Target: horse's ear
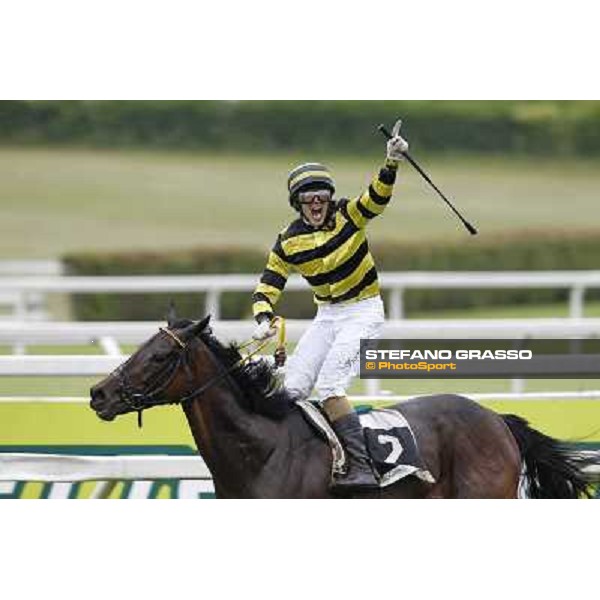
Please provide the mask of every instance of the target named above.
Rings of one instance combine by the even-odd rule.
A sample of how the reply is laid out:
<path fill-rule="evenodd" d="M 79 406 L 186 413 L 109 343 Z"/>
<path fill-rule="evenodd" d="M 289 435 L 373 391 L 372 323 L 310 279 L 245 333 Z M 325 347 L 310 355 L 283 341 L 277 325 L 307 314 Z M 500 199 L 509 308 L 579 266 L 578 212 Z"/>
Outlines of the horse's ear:
<path fill-rule="evenodd" d="M 173 301 L 170 301 L 169 306 L 166 317 L 167 317 L 167 321 L 168 327 L 173 327 L 177 319 L 175 305 Z"/>
<path fill-rule="evenodd" d="M 211 317 L 208 315 L 203 319 L 193 324 L 190 329 L 191 329 L 190 333 L 193 335 L 198 335 L 204 331 L 208 326 Z"/>

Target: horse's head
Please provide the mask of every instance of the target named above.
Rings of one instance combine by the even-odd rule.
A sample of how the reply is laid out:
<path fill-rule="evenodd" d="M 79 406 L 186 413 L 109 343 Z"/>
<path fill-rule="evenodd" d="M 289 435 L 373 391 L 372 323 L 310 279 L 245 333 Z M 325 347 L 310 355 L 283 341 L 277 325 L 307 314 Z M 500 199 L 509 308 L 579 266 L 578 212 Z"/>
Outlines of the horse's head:
<path fill-rule="evenodd" d="M 209 316 L 201 321 L 195 322 L 186 321 L 176 322 L 170 319 L 167 328 L 163 328 L 145 343 L 125 362 L 103 380 L 90 389 L 91 407 L 101 419 L 110 421 L 119 415 L 160 405 L 178 402 L 190 392 L 190 379 L 192 375 L 191 356 L 193 350 L 199 342 L 198 335 L 208 327 Z"/>

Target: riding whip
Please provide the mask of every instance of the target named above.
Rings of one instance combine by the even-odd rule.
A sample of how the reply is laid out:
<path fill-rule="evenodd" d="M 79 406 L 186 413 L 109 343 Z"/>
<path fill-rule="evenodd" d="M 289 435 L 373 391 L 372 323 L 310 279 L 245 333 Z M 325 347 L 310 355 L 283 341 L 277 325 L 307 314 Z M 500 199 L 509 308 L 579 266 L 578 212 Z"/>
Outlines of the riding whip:
<path fill-rule="evenodd" d="M 401 152 L 406 159 L 438 194 L 450 208 L 460 220 L 471 235 L 476 235 L 478 232 L 474 226 L 466 220 L 450 201 L 433 182 L 427 174 L 414 159 L 410 156 L 408 152 Z M 378 129 L 388 140 L 392 138 L 392 135 L 383 124 L 379 124 Z"/>

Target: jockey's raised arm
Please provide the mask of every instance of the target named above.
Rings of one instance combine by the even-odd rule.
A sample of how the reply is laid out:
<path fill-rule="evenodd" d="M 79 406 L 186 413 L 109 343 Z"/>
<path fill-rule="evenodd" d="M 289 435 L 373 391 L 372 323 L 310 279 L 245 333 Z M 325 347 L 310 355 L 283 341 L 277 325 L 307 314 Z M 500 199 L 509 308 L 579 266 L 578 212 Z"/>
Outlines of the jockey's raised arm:
<path fill-rule="evenodd" d="M 352 200 L 344 200 L 340 201 L 340 209 L 346 211 L 348 216 L 357 227 L 363 228 L 375 217 L 382 214 L 391 199 L 394 184 L 396 180 L 397 166 L 385 165 L 373 179 L 367 190 L 364 191 L 362 195 Z"/>

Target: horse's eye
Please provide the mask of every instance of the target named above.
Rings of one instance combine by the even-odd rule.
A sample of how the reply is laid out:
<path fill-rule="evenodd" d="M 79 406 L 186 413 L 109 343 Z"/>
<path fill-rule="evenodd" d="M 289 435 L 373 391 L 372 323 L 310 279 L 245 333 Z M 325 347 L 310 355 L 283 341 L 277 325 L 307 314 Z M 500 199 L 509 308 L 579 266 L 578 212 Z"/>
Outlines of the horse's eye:
<path fill-rule="evenodd" d="M 162 364 L 163 363 L 168 359 L 169 355 L 167 354 L 153 354 L 151 357 L 151 361 L 158 364 Z"/>

